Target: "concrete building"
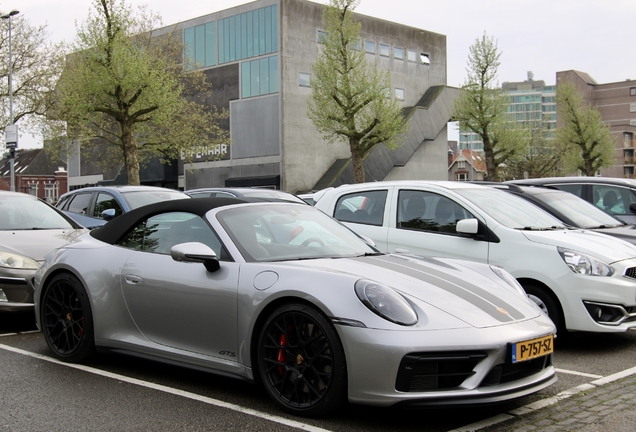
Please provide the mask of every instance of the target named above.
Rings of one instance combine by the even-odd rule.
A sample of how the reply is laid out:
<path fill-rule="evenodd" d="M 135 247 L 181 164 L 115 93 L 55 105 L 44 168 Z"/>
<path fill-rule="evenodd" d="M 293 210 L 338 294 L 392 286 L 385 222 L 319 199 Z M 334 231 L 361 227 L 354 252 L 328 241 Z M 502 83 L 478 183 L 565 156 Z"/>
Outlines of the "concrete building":
<path fill-rule="evenodd" d="M 556 85 L 546 85 L 543 80 L 534 80 L 533 72 L 528 72 L 527 81 L 517 82 L 506 82 L 502 83 L 502 89 L 507 91 L 510 98 L 510 104 L 507 111 L 510 119 L 527 126 L 546 130 L 546 138 L 554 138 L 556 134 Z M 483 151 L 483 143 L 480 137 L 472 132 L 460 131 L 460 149 L 469 149 Z"/>
<path fill-rule="evenodd" d="M 231 145 L 218 147 L 208 154 L 197 154 L 193 164 L 185 165 L 178 186 L 184 189 L 223 186 L 256 186 L 277 188 L 292 192 L 313 190 L 353 182 L 348 144 L 329 144 L 322 139 L 307 116 L 307 104 L 311 91 L 311 72 L 324 33 L 323 16 L 325 5 L 305 0 L 258 0 L 243 5 L 178 23 L 175 28 L 183 32 L 187 52 L 202 68 L 213 87 L 207 103 L 228 110 L 230 114 L 226 127 L 230 129 Z M 447 179 L 447 125 L 458 89 L 446 87 L 446 36 L 359 14 L 355 17 L 361 24 L 361 46 L 370 62 L 391 71 L 393 89 L 390 94 L 402 102 L 404 115 L 409 119 L 410 131 L 402 146 L 392 151 L 379 144 L 365 160 L 366 180 L 423 179 Z"/>
<path fill-rule="evenodd" d="M 616 160 L 613 166 L 601 170 L 601 176 L 625 178 L 636 178 L 636 81 L 629 80 L 603 84 L 598 84 L 588 73 L 572 70 L 559 72 L 556 73 L 557 84 L 568 81 L 576 84 L 585 101 L 595 107 L 600 113 L 603 120 L 610 128 L 610 135 L 616 139 Z"/>

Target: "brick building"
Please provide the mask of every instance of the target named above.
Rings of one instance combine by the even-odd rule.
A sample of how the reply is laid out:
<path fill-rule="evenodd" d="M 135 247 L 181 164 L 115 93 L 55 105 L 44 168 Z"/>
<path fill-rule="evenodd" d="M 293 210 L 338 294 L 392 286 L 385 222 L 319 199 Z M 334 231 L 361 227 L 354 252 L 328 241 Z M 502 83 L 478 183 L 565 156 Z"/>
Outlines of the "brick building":
<path fill-rule="evenodd" d="M 46 152 L 42 149 L 33 149 L 31 150 L 21 149 L 16 150 L 14 162 L 15 191 L 31 194 L 52 203 L 56 201 L 62 194 L 68 191 L 68 181 L 66 167 L 66 163 L 59 161 L 52 161 Z M 0 190 L 10 190 L 11 181 L 10 174 L 10 159 L 6 157 L 0 160 Z"/>

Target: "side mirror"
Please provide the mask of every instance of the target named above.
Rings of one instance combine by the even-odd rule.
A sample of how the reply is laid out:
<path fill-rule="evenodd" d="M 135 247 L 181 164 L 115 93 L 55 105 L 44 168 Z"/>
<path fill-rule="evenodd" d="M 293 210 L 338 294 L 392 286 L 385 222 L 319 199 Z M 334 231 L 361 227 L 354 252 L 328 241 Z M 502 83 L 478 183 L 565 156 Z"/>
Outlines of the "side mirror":
<path fill-rule="evenodd" d="M 170 251 L 171 257 L 178 262 L 203 263 L 207 271 L 212 272 L 219 270 L 220 264 L 214 251 L 205 244 L 197 242 L 190 242 L 186 243 L 183 243 L 173 246 Z"/>
<path fill-rule="evenodd" d="M 467 219 L 459 220 L 456 225 L 456 233 L 469 234 L 474 235 L 478 233 L 479 224 L 477 219 L 473 218 Z"/>
<path fill-rule="evenodd" d="M 116 214 L 116 213 L 115 209 L 111 208 L 109 209 L 107 209 L 101 212 L 102 219 L 106 221 L 109 221 L 115 218 Z"/>
<path fill-rule="evenodd" d="M 630 202 L 629 208 L 630 212 L 634 214 L 636 214 L 636 202 L 632 202 L 631 204 Z"/>

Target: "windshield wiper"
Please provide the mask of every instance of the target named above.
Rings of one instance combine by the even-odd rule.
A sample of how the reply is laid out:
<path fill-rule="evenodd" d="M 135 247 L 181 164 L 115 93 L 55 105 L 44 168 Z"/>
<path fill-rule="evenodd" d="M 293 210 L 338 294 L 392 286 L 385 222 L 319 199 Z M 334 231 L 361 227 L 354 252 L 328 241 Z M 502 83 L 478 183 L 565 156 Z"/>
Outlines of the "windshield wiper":
<path fill-rule="evenodd" d="M 522 227 L 514 228 L 518 230 L 539 231 L 545 231 L 556 230 L 567 229 L 565 228 L 567 227 L 563 226 L 539 227 L 527 226 L 526 227 Z"/>
<path fill-rule="evenodd" d="M 360 255 L 356 255 L 356 257 L 364 257 L 375 256 L 384 255 L 384 253 L 382 252 L 367 252 L 365 253 Z"/>

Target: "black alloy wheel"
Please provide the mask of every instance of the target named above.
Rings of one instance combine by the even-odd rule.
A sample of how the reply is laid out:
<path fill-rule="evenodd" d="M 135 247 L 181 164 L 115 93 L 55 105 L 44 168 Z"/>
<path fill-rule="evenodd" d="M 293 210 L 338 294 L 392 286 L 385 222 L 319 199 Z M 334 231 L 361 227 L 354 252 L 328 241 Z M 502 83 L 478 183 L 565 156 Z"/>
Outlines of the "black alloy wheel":
<path fill-rule="evenodd" d="M 267 320 L 260 335 L 257 355 L 259 373 L 266 390 L 278 405 L 287 411 L 296 415 L 315 417 L 332 413 L 346 403 L 346 392 L 347 378 L 344 352 L 339 339 L 330 321 L 319 312 L 310 306 L 299 304 L 287 304 L 274 311 Z"/>
<path fill-rule="evenodd" d="M 93 322 L 89 299 L 81 282 L 72 274 L 65 273 L 54 276 L 45 289 L 41 304 L 41 316 L 42 330 L 47 344 L 57 358 L 67 362 L 81 362 L 90 358 L 95 353 Z"/>

